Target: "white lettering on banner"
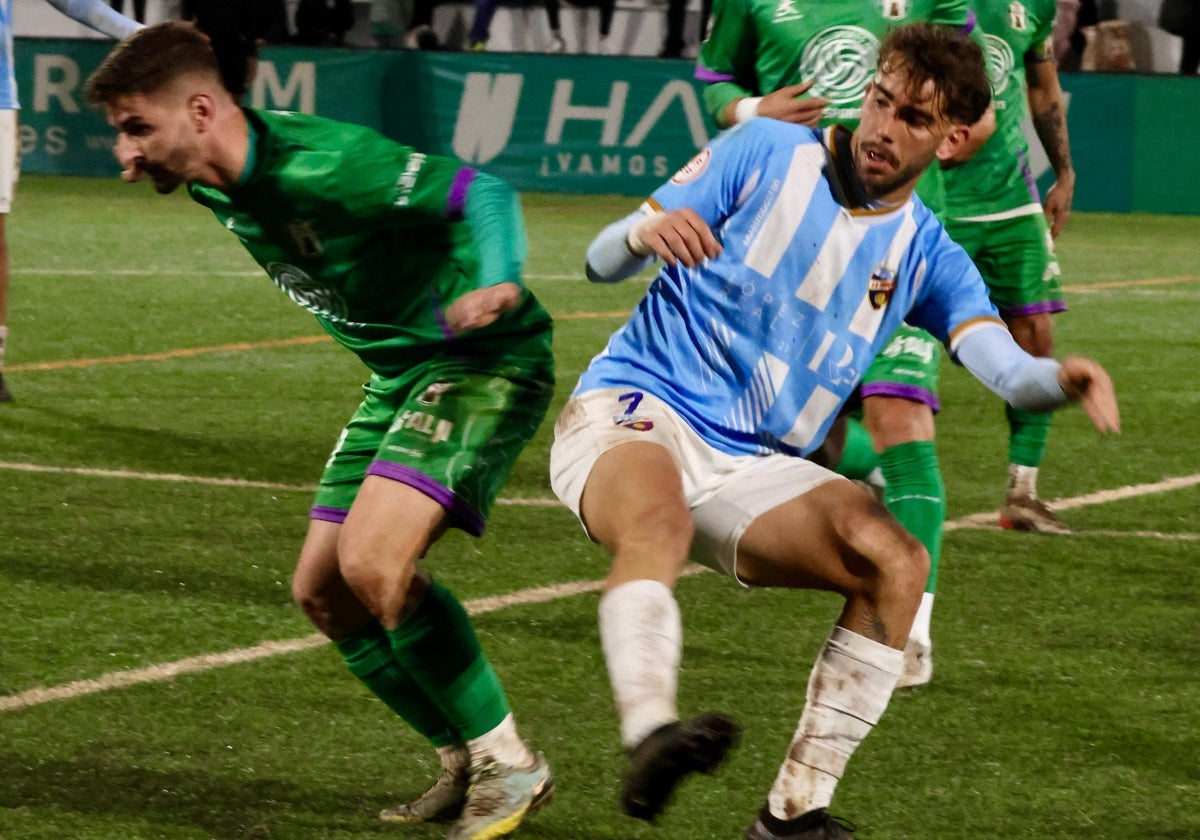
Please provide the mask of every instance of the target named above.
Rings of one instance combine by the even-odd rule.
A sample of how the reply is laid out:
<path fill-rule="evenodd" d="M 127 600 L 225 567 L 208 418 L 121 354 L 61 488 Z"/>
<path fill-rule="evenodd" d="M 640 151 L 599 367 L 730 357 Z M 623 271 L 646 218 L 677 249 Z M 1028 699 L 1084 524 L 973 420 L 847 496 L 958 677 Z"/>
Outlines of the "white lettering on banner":
<path fill-rule="evenodd" d="M 292 64 L 285 84 L 281 82 L 275 62 L 267 60 L 259 60 L 251 91 L 251 99 L 252 107 L 261 109 L 266 108 L 297 111 L 308 114 L 315 114 L 316 90 L 316 63 L 309 61 L 299 61 Z M 269 91 L 271 102 L 266 100 Z"/>
<path fill-rule="evenodd" d="M 592 120 L 604 122 L 600 141 L 600 145 L 613 146 L 617 144 L 626 101 L 630 85 L 626 82 L 619 81 L 612 84 L 608 105 L 596 107 L 571 105 L 571 99 L 575 81 L 568 79 L 558 79 L 555 84 L 545 138 L 547 144 L 557 145 L 562 139 L 563 128 L 567 120 Z"/>
<path fill-rule="evenodd" d="M 665 84 L 623 144 L 628 147 L 635 147 L 641 144 L 669 107 L 673 100 L 678 99 L 683 108 L 693 145 L 698 148 L 708 143 L 708 136 L 699 102 L 693 84 L 684 80 L 675 80 Z"/>
<path fill-rule="evenodd" d="M 34 63 L 34 112 L 43 113 L 49 110 L 51 98 L 58 100 L 60 107 L 68 113 L 77 113 L 81 110 L 74 94 L 80 83 L 80 66 L 68 56 L 56 54 L 37 54 Z"/>
<path fill-rule="evenodd" d="M 510 139 L 524 78 L 520 73 L 503 73 L 495 74 L 472 72 L 466 76 L 452 143 L 455 154 L 462 160 L 472 163 L 485 163 L 495 158 L 505 147 Z"/>
<path fill-rule="evenodd" d="M 624 156 L 613 154 L 600 155 L 600 175 L 625 175 L 640 177 L 650 174 L 657 178 L 664 178 L 671 173 L 667 157 L 663 155 L 657 155 L 650 158 L 639 154 Z M 578 155 L 568 152 L 558 152 L 553 157 L 543 156 L 538 175 L 542 177 L 557 175 L 593 175 L 597 173 L 593 155 L 584 153 Z"/>

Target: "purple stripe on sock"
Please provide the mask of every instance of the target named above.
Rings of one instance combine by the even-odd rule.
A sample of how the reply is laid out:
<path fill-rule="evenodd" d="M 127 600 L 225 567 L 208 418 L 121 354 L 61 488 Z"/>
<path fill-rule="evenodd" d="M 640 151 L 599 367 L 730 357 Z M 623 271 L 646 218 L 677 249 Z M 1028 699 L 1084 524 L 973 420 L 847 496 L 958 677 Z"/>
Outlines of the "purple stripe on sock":
<path fill-rule="evenodd" d="M 1063 300 L 1051 300 L 1002 309 L 1002 314 L 1011 317 L 1027 316 L 1045 313 L 1055 313 L 1067 311 L 1067 306 Z"/>
<path fill-rule="evenodd" d="M 367 474 L 381 476 L 415 488 L 443 506 L 458 522 L 459 528 L 474 536 L 482 536 L 486 524 L 480 514 L 472 509 L 460 498 L 445 486 L 429 477 L 409 467 L 384 461 L 374 461 L 368 469 Z"/>
<path fill-rule="evenodd" d="M 698 64 L 694 72 L 694 77 L 699 80 L 707 83 L 733 81 L 735 77 L 732 74 L 720 73 Z"/>
<path fill-rule="evenodd" d="M 1035 179 L 1029 166 L 1027 158 L 1024 152 L 1018 151 L 1019 166 L 1032 198 L 1035 202 L 1040 203 L 1040 196 Z"/>
<path fill-rule="evenodd" d="M 327 521 L 339 524 L 343 523 L 348 514 L 347 510 L 319 505 L 313 505 L 310 511 L 310 519 L 316 520 Z"/>
<path fill-rule="evenodd" d="M 936 414 L 940 409 L 940 402 L 937 396 L 925 388 L 893 382 L 876 382 L 863 384 L 861 388 L 861 394 L 864 398 L 870 396 L 880 396 L 900 398 L 927 405 Z"/>
<path fill-rule="evenodd" d="M 447 200 L 446 215 L 450 220 L 457 221 L 463 218 L 467 193 L 470 185 L 478 173 L 475 169 L 468 167 L 463 167 L 455 174 Z"/>

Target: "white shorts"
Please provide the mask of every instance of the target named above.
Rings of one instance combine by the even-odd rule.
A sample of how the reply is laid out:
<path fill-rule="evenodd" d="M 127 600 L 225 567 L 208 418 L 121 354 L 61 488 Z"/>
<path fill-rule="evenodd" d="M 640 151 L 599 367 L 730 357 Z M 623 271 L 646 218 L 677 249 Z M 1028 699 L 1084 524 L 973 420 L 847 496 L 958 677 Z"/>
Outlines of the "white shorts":
<path fill-rule="evenodd" d="M 649 394 L 628 389 L 596 389 L 570 398 L 557 420 L 550 457 L 550 482 L 557 497 L 579 517 L 581 496 L 593 466 L 602 454 L 622 444 L 637 441 L 657 443 L 668 449 L 680 466 L 684 495 L 692 513 L 695 530 L 690 559 L 736 578 L 737 542 L 756 518 L 828 481 L 843 478 L 832 471 L 804 459 L 783 454 L 755 455 L 729 455 L 710 446 L 664 402 Z M 642 394 L 635 404 L 634 394 Z"/>
<path fill-rule="evenodd" d="M 11 210 L 17 178 L 19 173 L 18 134 L 19 110 L 0 110 L 0 214 L 8 214 Z"/>

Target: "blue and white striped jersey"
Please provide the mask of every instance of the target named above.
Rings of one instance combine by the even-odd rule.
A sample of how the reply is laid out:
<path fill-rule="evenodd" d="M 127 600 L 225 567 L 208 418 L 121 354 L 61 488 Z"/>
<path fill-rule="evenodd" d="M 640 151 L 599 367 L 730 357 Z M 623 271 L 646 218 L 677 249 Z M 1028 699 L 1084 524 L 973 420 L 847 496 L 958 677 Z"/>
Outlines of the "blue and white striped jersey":
<path fill-rule="evenodd" d="M 12 0 L 0 0 L 0 110 L 17 110 L 19 105 L 16 80 L 15 76 L 12 9 Z"/>
<path fill-rule="evenodd" d="M 664 400 L 716 449 L 735 454 L 808 454 L 821 443 L 844 401 L 902 320 L 926 329 L 952 348 L 971 328 L 1002 326 L 978 270 L 917 197 L 895 208 L 851 210 L 836 199 L 855 189 L 840 172 L 852 170 L 846 149 L 833 146 L 834 129 L 818 130 L 767 119 L 755 119 L 723 134 L 651 196 L 650 209 L 692 208 L 710 225 L 723 246 L 722 254 L 694 269 L 664 266 L 633 314 L 581 377 L 577 392 L 606 387 L 642 389 Z"/>

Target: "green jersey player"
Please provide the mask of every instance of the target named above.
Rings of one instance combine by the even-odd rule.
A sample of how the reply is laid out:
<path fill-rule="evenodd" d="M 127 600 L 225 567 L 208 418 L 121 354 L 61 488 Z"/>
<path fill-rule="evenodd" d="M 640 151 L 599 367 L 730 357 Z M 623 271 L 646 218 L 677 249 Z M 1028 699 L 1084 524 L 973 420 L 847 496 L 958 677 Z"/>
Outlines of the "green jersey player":
<path fill-rule="evenodd" d="M 88 100 L 103 106 L 117 134 L 116 153 L 129 182 L 148 176 L 162 194 L 185 183 L 194 200 L 208 207 L 292 299 L 312 312 L 334 339 L 357 354 L 371 371 L 362 403 L 343 431 L 322 475 L 293 583 L 293 595 L 317 627 L 333 640 L 351 672 L 428 740 L 441 756 L 443 773 L 424 796 L 381 813 L 387 821 L 418 822 L 437 817 L 457 817 L 449 836 L 455 840 L 481 840 L 508 834 L 553 791 L 553 778 L 545 761 L 520 739 L 504 692 L 459 600 L 420 569 L 418 561 L 449 526 L 480 534 L 491 503 L 548 406 L 553 384 L 550 318 L 520 281 L 525 241 L 519 205 L 507 184 L 450 160 L 422 154 L 361 127 L 300 115 L 242 110 L 222 86 L 217 63 L 202 34 L 188 25 L 165 23 L 146 28 L 123 42 L 87 82 Z"/>
<path fill-rule="evenodd" d="M 972 159 L 943 173 L 942 220 L 953 239 L 964 247 L 980 269 L 997 306 L 1019 345 L 1035 356 L 1050 356 L 1053 351 L 1052 314 L 1067 309 L 1061 295 L 1059 267 L 1053 251 L 1053 238 L 1059 234 L 1069 215 L 1075 179 L 1070 152 L 1063 98 L 1051 38 L 1056 10 L 1055 0 L 1015 0 L 1004 3 L 973 1 L 972 5 L 986 34 L 986 56 L 994 91 L 996 131 Z M 1006 406 L 1009 429 L 1009 483 L 999 522 L 1003 527 L 1045 533 L 1070 533 L 1070 529 L 1037 497 L 1036 478 L 1046 447 L 1051 420 L 1050 414 L 1022 411 Z M 1022 122 L 1028 113 L 1057 179 L 1041 207 Z"/>
<path fill-rule="evenodd" d="M 810 4 L 795 0 L 716 0 L 711 33 L 701 49 L 695 76 L 706 82 L 705 101 L 716 122 L 725 127 L 760 115 L 807 125 L 857 124 L 861 111 L 863 90 L 875 72 L 877 49 L 884 34 L 902 24 L 918 21 L 944 24 L 966 31 L 980 47 L 984 42 L 965 0 L 840 0 Z M 921 608 L 913 625 L 900 686 L 928 683 L 932 673 L 930 617 L 937 584 L 946 505 L 944 484 L 936 454 L 934 413 L 939 407 L 937 388 L 941 351 L 936 340 L 924 331 L 903 324 L 875 363 L 863 375 L 861 412 L 846 424 L 844 454 L 837 468 L 846 475 L 883 484 L 883 499 L 888 508 L 930 552 L 931 568 Z M 920 181 L 916 190 L 924 197 L 938 188 L 936 172 Z M 983 139 L 991 127 L 991 112 L 973 132 Z M 981 142 L 978 138 L 953 159 L 968 155 Z M 954 162 L 939 151 L 939 159 Z"/>

